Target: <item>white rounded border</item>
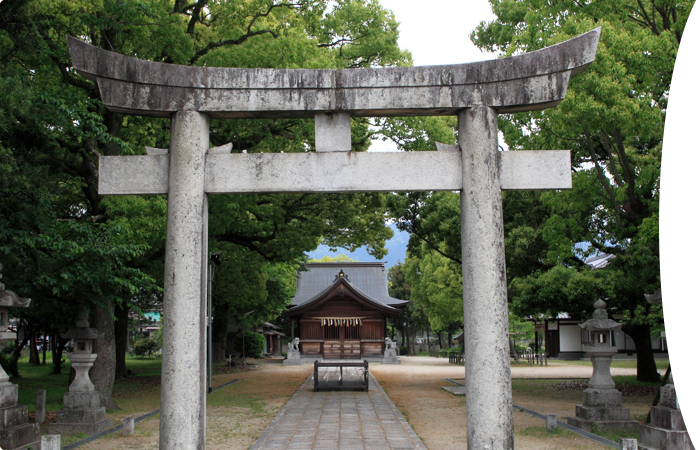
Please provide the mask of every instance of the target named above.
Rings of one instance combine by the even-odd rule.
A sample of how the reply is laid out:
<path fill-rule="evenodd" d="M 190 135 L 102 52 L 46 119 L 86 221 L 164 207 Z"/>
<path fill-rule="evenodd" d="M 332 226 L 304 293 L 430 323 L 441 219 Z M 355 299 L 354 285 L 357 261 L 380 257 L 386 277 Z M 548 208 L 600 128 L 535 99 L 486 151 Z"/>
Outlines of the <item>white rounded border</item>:
<path fill-rule="evenodd" d="M 663 144 L 660 184 L 660 261 L 664 316 L 669 353 L 675 385 L 683 416 L 688 428 L 696 433 L 696 384 L 694 380 L 696 365 L 696 353 L 694 349 L 696 322 L 696 285 L 694 281 L 694 265 L 691 261 L 696 252 L 696 227 L 692 193 L 696 164 L 696 86 L 692 78 L 696 72 L 696 20 L 691 13 L 684 31 L 674 69 L 668 103 Z"/>

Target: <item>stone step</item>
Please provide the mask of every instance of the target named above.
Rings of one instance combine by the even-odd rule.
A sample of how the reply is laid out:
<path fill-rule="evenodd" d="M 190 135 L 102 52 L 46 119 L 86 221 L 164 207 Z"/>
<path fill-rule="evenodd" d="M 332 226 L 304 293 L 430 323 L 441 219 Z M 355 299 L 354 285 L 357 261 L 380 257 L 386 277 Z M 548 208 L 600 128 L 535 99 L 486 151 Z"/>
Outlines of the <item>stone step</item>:
<path fill-rule="evenodd" d="M 662 450 L 657 448 L 652 447 L 639 443 L 638 446 L 638 450 Z"/>
<path fill-rule="evenodd" d="M 0 429 L 8 429 L 20 425 L 27 423 L 28 411 L 26 405 L 20 405 L 16 406 L 12 406 L 3 408 L 0 408 Z"/>
<path fill-rule="evenodd" d="M 640 427 L 640 437 L 639 442 L 646 447 L 652 447 L 661 450 L 693 450 L 694 448 L 687 432 L 679 430 L 670 430 L 651 425 L 645 425 Z"/>
<path fill-rule="evenodd" d="M 38 441 L 40 437 L 40 425 L 38 424 L 27 423 L 22 425 L 7 429 L 0 430 L 0 448 L 7 449 L 25 448 L 32 443 Z"/>
<path fill-rule="evenodd" d="M 49 424 L 49 434 L 71 434 L 82 433 L 88 435 L 92 435 L 108 429 L 112 427 L 112 419 L 106 419 L 96 423 L 53 423 Z"/>
<path fill-rule="evenodd" d="M 651 417 L 651 425 L 652 425 L 669 430 L 675 430 L 686 431 L 686 427 L 680 410 L 658 406 L 653 406 L 650 411 Z"/>

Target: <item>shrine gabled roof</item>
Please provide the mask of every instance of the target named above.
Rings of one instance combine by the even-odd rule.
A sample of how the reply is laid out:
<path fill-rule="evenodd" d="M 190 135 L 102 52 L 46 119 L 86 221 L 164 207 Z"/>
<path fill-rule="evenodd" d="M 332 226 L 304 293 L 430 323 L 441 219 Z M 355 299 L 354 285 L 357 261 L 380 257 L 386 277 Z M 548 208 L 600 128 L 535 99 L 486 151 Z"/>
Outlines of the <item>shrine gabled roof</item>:
<path fill-rule="evenodd" d="M 296 295 L 293 299 L 291 305 L 292 309 L 308 306 L 313 303 L 320 300 L 334 288 L 339 283 L 344 283 L 355 293 L 368 302 L 373 304 L 379 308 L 383 308 L 397 313 L 410 302 L 389 297 L 387 283 L 387 270 L 384 266 L 384 262 L 365 263 L 359 262 L 343 262 L 341 263 L 310 263 L 306 266 L 308 270 L 299 273 L 297 284 Z"/>

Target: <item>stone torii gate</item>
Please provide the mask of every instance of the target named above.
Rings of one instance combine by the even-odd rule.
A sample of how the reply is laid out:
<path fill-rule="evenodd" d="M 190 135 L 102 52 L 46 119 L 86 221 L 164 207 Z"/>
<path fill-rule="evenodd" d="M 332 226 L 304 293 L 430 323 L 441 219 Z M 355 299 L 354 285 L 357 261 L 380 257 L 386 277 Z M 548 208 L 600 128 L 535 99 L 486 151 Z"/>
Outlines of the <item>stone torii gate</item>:
<path fill-rule="evenodd" d="M 467 390 L 467 440 L 469 449 L 513 449 L 513 428 L 501 190 L 538 189 L 567 189 L 571 187 L 570 151 L 538 151 L 498 152 L 497 114 L 555 107 L 565 96 L 569 78 L 585 69 L 594 59 L 600 32 L 598 28 L 568 41 L 534 52 L 509 58 L 460 65 L 332 70 L 212 68 L 171 65 L 135 59 L 97 48 L 68 36 L 73 67 L 83 76 L 97 83 L 105 107 L 117 113 L 172 118 L 169 150 L 148 149 L 148 155 L 100 157 L 99 188 L 100 195 L 168 194 L 164 295 L 160 449 L 204 449 L 206 424 L 205 339 L 208 193 L 460 191 Z M 437 151 L 398 153 L 351 153 L 350 116 L 458 115 L 459 146 L 446 146 Z M 209 118 L 308 118 L 315 117 L 316 153 L 284 154 L 231 154 L 229 146 L 209 148 Z"/>

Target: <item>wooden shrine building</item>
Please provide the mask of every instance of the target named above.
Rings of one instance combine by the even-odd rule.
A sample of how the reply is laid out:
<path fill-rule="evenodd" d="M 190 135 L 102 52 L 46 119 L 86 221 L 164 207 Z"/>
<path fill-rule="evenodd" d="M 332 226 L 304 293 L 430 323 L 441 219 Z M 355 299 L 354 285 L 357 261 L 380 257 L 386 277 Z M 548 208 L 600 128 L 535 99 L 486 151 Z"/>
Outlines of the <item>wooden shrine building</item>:
<path fill-rule="evenodd" d="M 300 350 L 303 357 L 317 357 L 327 359 L 357 359 L 383 356 L 386 334 L 387 318 L 397 318 L 410 302 L 389 297 L 387 282 L 387 270 L 382 262 L 332 262 L 330 263 L 310 263 L 306 266 L 308 271 L 299 271 L 296 294 L 291 305 L 284 313 L 299 323 Z"/>

